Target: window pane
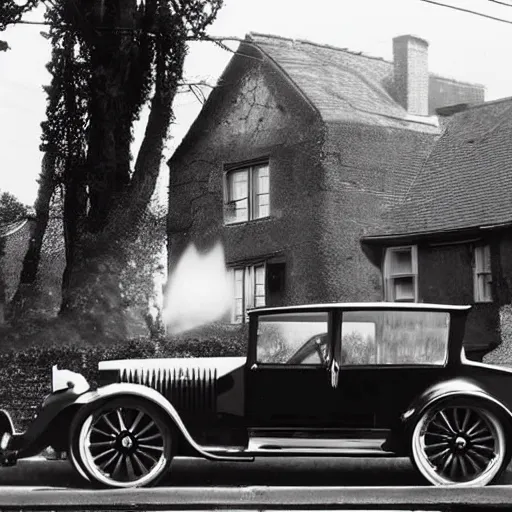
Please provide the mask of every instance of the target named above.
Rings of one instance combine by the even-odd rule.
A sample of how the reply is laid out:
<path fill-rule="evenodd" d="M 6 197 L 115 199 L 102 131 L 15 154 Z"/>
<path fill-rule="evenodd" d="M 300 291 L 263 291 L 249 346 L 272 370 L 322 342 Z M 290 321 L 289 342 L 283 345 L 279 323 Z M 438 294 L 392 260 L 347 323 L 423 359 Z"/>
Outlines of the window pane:
<path fill-rule="evenodd" d="M 263 167 L 255 167 L 253 171 L 254 201 L 254 218 L 261 218 L 269 215 L 269 178 L 268 165 Z"/>
<path fill-rule="evenodd" d="M 490 245 L 487 245 L 483 247 L 483 271 L 487 273 L 491 273 L 491 260 Z"/>
<path fill-rule="evenodd" d="M 255 307 L 260 307 L 265 306 L 265 297 L 264 295 L 262 296 L 256 296 L 255 301 Z"/>
<path fill-rule="evenodd" d="M 414 277 L 404 277 L 402 278 L 395 278 L 392 280 L 393 294 L 393 301 L 409 301 L 414 302 L 415 298 L 414 287 Z"/>
<path fill-rule="evenodd" d="M 257 167 L 254 169 L 255 183 L 255 189 L 257 194 L 269 194 L 269 176 L 268 165 L 263 167 Z"/>
<path fill-rule="evenodd" d="M 248 174 L 247 170 L 231 172 L 229 176 L 231 179 L 231 193 L 230 200 L 233 201 L 246 198 L 248 197 Z"/>
<path fill-rule="evenodd" d="M 410 249 L 405 249 L 407 250 L 391 251 L 390 255 L 391 259 L 390 266 L 390 275 L 410 274 L 413 272 L 412 267 L 412 255 Z"/>
<path fill-rule="evenodd" d="M 291 364 L 311 364 L 312 355 L 318 350 L 317 345 L 322 350 L 326 351 L 327 343 L 328 317 L 327 313 L 315 313 L 287 313 L 271 315 L 261 315 L 258 320 L 257 357 L 258 362 L 266 363 Z"/>
<path fill-rule="evenodd" d="M 236 299 L 235 302 L 235 316 L 238 317 L 242 317 L 244 313 L 243 306 L 243 299 Z"/>
<path fill-rule="evenodd" d="M 490 274 L 479 274 L 477 277 L 477 291 L 475 299 L 480 302 L 488 302 L 492 301 L 492 295 L 491 284 L 492 278 Z"/>
<path fill-rule="evenodd" d="M 254 304 L 256 307 L 265 305 L 265 267 L 266 266 L 262 265 L 255 268 L 255 293 L 254 291 L 255 298 L 255 302 Z"/>
<path fill-rule="evenodd" d="M 475 262 L 475 268 L 477 273 L 491 273 L 491 262 L 490 245 L 484 246 L 476 246 L 474 250 Z"/>
<path fill-rule="evenodd" d="M 243 285 L 244 271 L 240 269 L 238 269 L 234 271 L 235 275 L 235 298 L 240 299 L 244 298 L 243 297 Z"/>
<path fill-rule="evenodd" d="M 410 311 L 356 311 L 343 313 L 342 338 L 342 363 L 349 364 L 374 364 L 383 365 L 406 364 L 427 364 L 442 365 L 446 361 L 449 325 L 449 314 L 442 312 Z"/>
<path fill-rule="evenodd" d="M 367 321 L 350 321 L 350 314 L 346 314 L 342 326 L 342 364 L 376 364 L 375 323 Z"/>
<path fill-rule="evenodd" d="M 239 200 L 234 203 L 234 209 L 233 222 L 240 222 L 248 220 L 248 202 L 247 198 L 242 200 Z"/>
<path fill-rule="evenodd" d="M 269 215 L 269 205 L 267 204 L 263 205 L 258 205 L 258 206 L 255 212 L 255 218 L 259 218 L 268 217 Z"/>
<path fill-rule="evenodd" d="M 257 266 L 259 267 L 255 267 L 255 280 L 256 284 L 264 284 L 265 282 L 265 266 Z"/>

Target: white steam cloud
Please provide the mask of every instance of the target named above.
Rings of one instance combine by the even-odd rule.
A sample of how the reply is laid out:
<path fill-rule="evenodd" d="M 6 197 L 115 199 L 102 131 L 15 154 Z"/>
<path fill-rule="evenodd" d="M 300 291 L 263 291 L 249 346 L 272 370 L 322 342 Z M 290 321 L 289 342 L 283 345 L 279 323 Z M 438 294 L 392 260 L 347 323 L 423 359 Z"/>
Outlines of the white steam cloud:
<path fill-rule="evenodd" d="M 225 265 L 224 250 L 219 241 L 211 251 L 203 255 L 199 254 L 193 243 L 187 247 L 170 277 L 163 313 L 163 320 L 167 328 L 168 333 L 175 334 L 203 326 L 220 319 L 231 311 L 233 293 L 230 279 Z"/>

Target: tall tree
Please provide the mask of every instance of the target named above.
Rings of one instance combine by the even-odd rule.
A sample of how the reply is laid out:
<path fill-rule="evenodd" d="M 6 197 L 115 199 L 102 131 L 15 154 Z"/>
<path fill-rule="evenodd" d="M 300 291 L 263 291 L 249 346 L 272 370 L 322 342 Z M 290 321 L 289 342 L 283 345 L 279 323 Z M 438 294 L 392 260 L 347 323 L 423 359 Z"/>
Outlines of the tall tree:
<path fill-rule="evenodd" d="M 132 248 L 137 238 L 156 184 L 169 127 L 173 118 L 172 104 L 182 76 L 188 40 L 206 38 L 206 29 L 213 22 L 224 0 L 54 0 L 48 5 L 45 17 L 50 27 L 48 36 L 53 48 L 52 60 L 48 68 L 52 76 L 47 111 L 47 120 L 43 125 L 43 149 L 48 155 L 53 177 L 62 184 L 64 195 L 64 225 L 67 265 L 64 273 L 61 315 L 90 320 L 99 334 L 125 336 L 143 327 L 145 312 L 123 292 L 126 269 L 138 266 Z M 145 105 L 150 109 L 143 140 L 136 158 L 132 159 L 130 149 L 133 137 L 133 127 Z"/>

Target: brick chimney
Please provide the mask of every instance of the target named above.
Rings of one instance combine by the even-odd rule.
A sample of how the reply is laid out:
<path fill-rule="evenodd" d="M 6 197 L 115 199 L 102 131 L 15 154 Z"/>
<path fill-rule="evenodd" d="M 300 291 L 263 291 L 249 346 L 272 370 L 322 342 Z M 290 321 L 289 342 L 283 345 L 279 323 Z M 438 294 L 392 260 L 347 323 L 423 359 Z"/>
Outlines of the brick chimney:
<path fill-rule="evenodd" d="M 429 113 L 429 85 L 428 62 L 428 42 L 420 38 L 410 35 L 405 35 L 393 38 L 394 71 L 395 93 L 396 99 L 410 114 L 427 116 Z"/>

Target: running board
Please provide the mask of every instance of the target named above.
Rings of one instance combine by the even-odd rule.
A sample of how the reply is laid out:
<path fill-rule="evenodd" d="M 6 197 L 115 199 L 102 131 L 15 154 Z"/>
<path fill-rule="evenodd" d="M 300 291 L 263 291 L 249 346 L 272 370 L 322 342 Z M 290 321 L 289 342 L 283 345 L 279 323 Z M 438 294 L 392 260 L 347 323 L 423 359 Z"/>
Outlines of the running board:
<path fill-rule="evenodd" d="M 248 448 L 246 454 L 254 454 L 263 453 L 267 454 L 276 452 L 278 454 L 300 454 L 362 456 L 391 456 L 393 452 L 385 451 L 381 447 L 385 439 L 383 438 L 360 439 L 320 438 L 312 438 L 268 437 L 258 437 L 250 437 Z"/>
<path fill-rule="evenodd" d="M 227 456 L 231 459 L 241 460 L 261 456 L 279 456 L 283 457 L 292 456 L 339 456 L 362 457 L 395 457 L 394 452 L 383 450 L 381 446 L 385 439 L 329 439 L 273 437 L 251 437 L 247 449 L 243 447 L 209 446 L 203 446 L 204 450 L 213 455 L 218 459 Z"/>

